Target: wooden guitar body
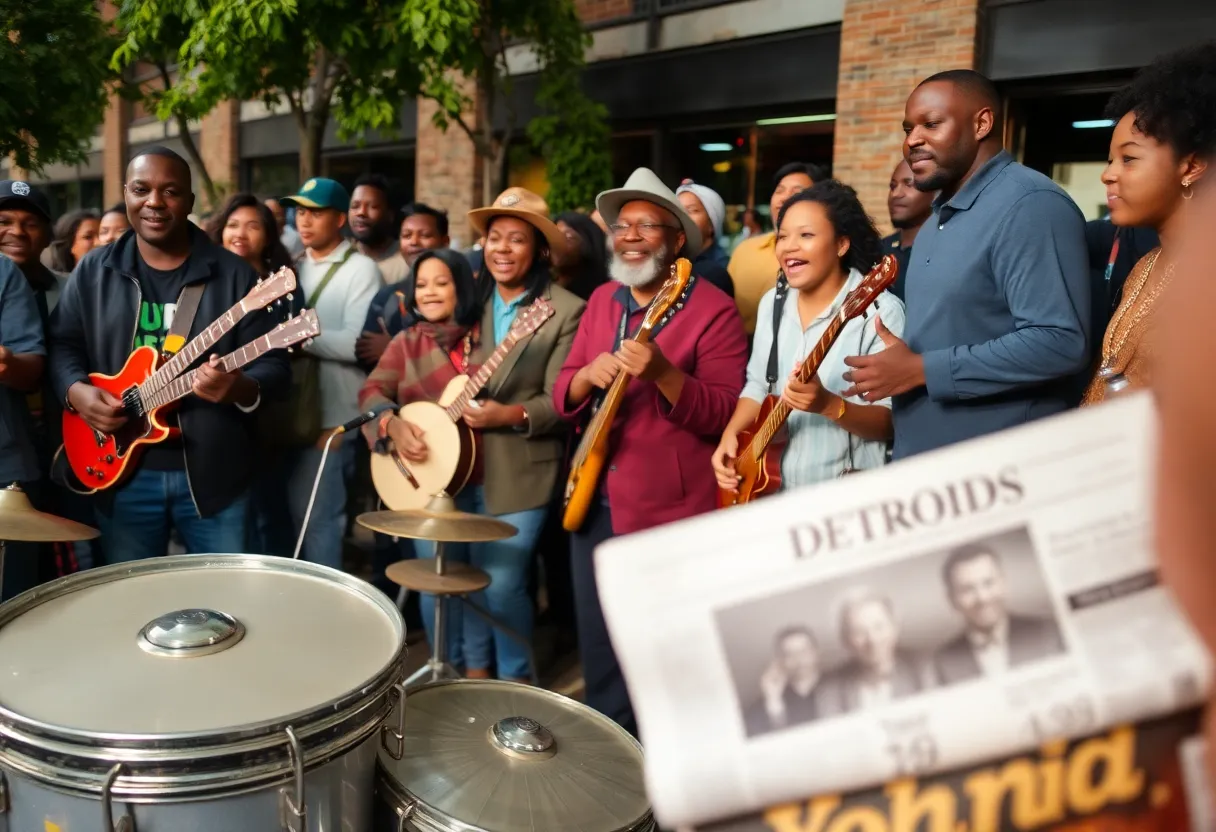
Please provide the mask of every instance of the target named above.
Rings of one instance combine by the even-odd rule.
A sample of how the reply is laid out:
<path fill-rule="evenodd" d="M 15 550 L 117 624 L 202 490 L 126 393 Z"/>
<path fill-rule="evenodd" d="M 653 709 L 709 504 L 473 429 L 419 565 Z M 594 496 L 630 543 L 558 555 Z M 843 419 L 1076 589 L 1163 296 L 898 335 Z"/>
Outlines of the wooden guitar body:
<path fill-rule="evenodd" d="M 585 446 L 580 444 L 580 464 L 571 468 L 564 495 L 563 529 L 574 533 L 581 528 L 591 507 L 597 491 L 597 487 L 606 464 L 609 451 L 609 432 L 606 430 L 584 435 Z M 603 407 L 612 409 L 611 419 L 619 408 L 622 401 L 623 385 L 617 395 L 606 398 Z M 618 378 L 626 378 L 622 372 Z"/>
<path fill-rule="evenodd" d="M 94 430 L 77 413 L 65 411 L 62 422 L 65 449 L 72 471 L 84 486 L 95 491 L 115 485 L 123 479 L 131 463 L 137 459 L 141 445 L 154 444 L 174 435 L 175 431 L 158 421 L 156 409 L 142 415 L 137 408 L 128 403 L 128 421 L 116 434 L 110 435 Z M 160 356 L 154 348 L 145 346 L 137 349 L 129 356 L 121 371 L 117 375 L 90 374 L 90 383 L 120 399 L 130 400 L 130 393 L 153 374 L 158 367 Z"/>
<path fill-rule="evenodd" d="M 449 382 L 437 403 L 420 401 L 405 405 L 398 410 L 400 418 L 418 426 L 424 433 L 423 439 L 428 449 L 427 459 L 421 463 L 405 460 L 394 452 L 371 454 L 371 470 L 374 486 L 386 507 L 394 511 L 424 508 L 434 495 L 442 491 L 453 497 L 468 483 L 474 469 L 476 448 L 472 429 L 462 420 L 453 421 L 445 409 L 460 396 L 469 380 L 469 376 L 461 375 Z"/>
<path fill-rule="evenodd" d="M 785 428 L 776 433 L 758 457 L 752 451 L 758 445 L 753 441 L 780 401 L 778 397 L 770 395 L 761 403 L 759 414 L 750 426 L 738 434 L 739 457 L 736 461 L 736 471 L 742 478 L 735 493 L 719 489 L 719 500 L 721 508 L 744 504 L 761 497 L 776 493 L 781 489 L 781 462 L 788 440 L 788 434 Z"/>

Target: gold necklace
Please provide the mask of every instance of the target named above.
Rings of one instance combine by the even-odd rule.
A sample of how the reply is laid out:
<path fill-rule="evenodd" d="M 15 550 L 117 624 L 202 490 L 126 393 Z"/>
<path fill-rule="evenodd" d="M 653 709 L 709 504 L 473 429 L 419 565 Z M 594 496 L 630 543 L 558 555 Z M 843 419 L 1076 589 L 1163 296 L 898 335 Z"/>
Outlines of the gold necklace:
<path fill-rule="evenodd" d="M 1129 309 L 1136 305 L 1136 301 L 1147 284 L 1159 257 L 1161 251 L 1159 247 L 1152 255 L 1152 259 L 1147 263 L 1142 276 L 1126 303 L 1121 304 L 1109 326 L 1104 341 L 1104 355 L 1099 374 L 1110 375 L 1114 372 L 1114 361 L 1140 322 L 1152 308 L 1160 295 L 1172 278 L 1174 267 L 1172 263 L 1138 309 L 1127 327 L 1120 333 L 1119 328 Z M 1119 340 L 1112 346 L 1117 335 Z"/>

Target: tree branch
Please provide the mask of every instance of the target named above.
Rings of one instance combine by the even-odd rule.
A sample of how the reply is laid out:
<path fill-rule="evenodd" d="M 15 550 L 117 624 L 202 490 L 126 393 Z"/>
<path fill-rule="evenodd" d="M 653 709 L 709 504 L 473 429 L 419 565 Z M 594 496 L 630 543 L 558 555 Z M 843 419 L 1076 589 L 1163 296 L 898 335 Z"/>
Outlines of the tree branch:
<path fill-rule="evenodd" d="M 218 207 L 218 192 L 199 149 L 191 134 L 188 119 L 180 110 L 175 110 L 173 116 L 179 130 L 179 138 L 188 155 L 194 163 L 200 174 L 209 205 L 213 208 Z M 167 65 L 162 61 L 157 61 L 155 65 L 163 84 L 163 91 L 167 93 L 172 86 L 172 79 Z"/>

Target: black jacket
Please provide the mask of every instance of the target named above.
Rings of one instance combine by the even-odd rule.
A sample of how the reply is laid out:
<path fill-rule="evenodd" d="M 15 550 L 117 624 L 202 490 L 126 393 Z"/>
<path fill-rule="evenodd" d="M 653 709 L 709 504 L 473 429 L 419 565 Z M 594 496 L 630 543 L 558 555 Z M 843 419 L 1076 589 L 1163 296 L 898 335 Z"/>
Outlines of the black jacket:
<path fill-rule="evenodd" d="M 135 233 L 129 232 L 110 245 L 94 249 L 79 262 L 51 316 L 49 366 L 52 387 L 58 400 L 66 402 L 67 390 L 77 381 L 87 381 L 89 373 L 117 374 L 132 351 L 141 300 L 137 271 L 137 250 Z M 245 414 L 233 405 L 215 405 L 189 395 L 179 402 L 179 419 L 185 452 L 187 478 L 200 516 L 208 517 L 222 510 L 247 490 L 257 459 L 255 414 Z M 207 283 L 189 333 L 193 338 L 243 298 L 257 282 L 257 274 L 245 261 L 209 241 L 200 231 L 191 228 L 192 251 L 187 261 L 187 282 Z M 262 402 L 285 396 L 290 384 L 290 369 L 286 353 L 274 350 L 243 368 L 244 373 L 259 382 Z M 207 353 L 223 355 L 267 334 L 283 317 L 252 310 Z"/>

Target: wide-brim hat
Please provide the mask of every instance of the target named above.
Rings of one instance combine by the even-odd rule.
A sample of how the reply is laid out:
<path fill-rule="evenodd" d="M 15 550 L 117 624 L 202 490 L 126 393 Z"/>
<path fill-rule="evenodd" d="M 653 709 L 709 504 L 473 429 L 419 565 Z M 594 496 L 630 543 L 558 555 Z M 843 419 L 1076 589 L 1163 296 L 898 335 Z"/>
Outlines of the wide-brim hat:
<path fill-rule="evenodd" d="M 468 222 L 480 236 L 485 236 L 494 217 L 505 216 L 517 217 L 530 224 L 544 236 L 549 245 L 551 261 L 555 259 L 556 253 L 565 251 L 568 244 L 566 236 L 550 218 L 546 201 L 536 193 L 521 187 L 512 187 L 502 192 L 489 207 L 479 208 L 468 212 Z"/>
<path fill-rule="evenodd" d="M 686 238 L 686 247 L 689 252 L 699 253 L 703 242 L 700 230 L 684 210 L 675 193 L 650 169 L 642 167 L 632 173 L 622 188 L 604 191 L 596 198 L 596 206 L 605 222 L 610 226 L 617 222 L 621 208 L 630 201 L 648 201 L 669 211 L 678 219 Z"/>

